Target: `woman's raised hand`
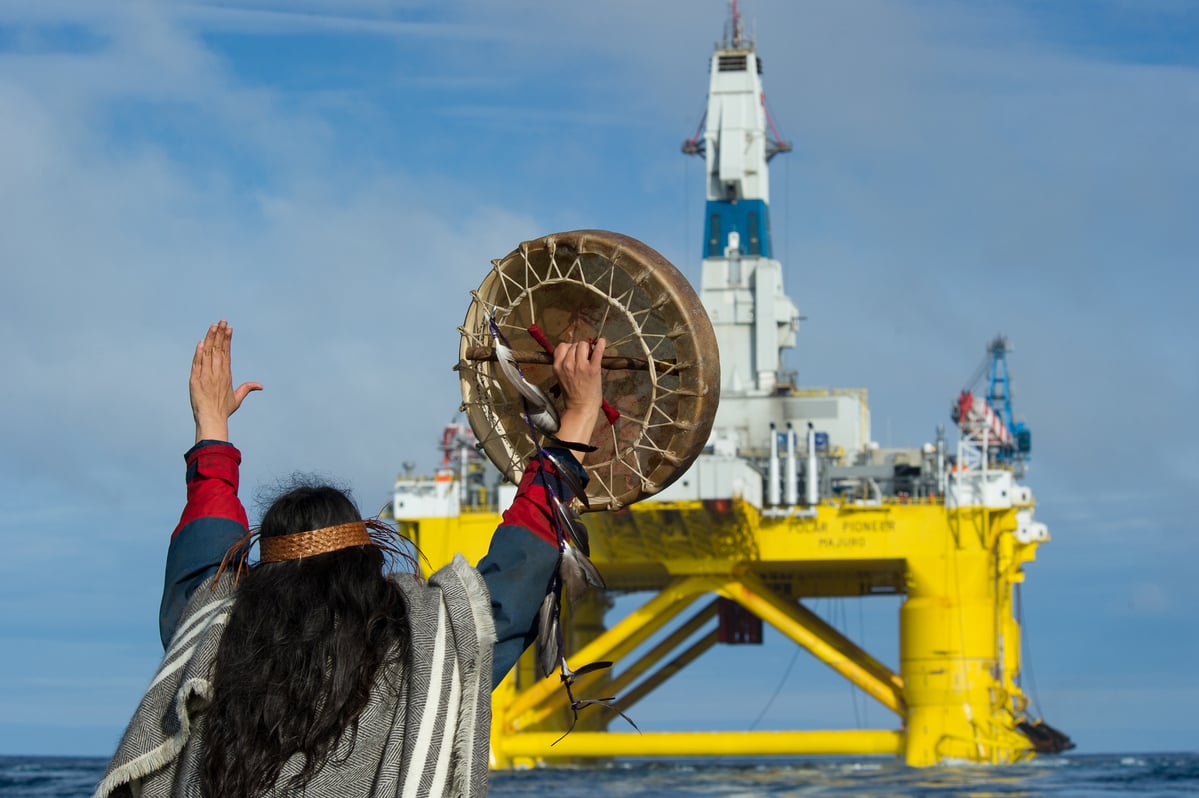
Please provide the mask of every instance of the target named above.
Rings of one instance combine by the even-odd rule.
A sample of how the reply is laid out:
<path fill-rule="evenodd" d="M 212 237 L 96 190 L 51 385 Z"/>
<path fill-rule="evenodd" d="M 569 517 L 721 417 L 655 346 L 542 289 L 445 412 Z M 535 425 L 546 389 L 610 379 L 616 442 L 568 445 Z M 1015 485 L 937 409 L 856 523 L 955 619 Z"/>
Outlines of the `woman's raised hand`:
<path fill-rule="evenodd" d="M 189 388 L 191 405 L 196 426 L 196 440 L 228 440 L 228 419 L 239 407 L 249 393 L 264 389 L 258 382 L 245 382 L 234 389 L 232 383 L 230 355 L 232 328 L 224 319 L 210 327 L 204 339 L 197 344 L 192 364 Z"/>
<path fill-rule="evenodd" d="M 586 444 L 590 441 L 601 408 L 603 379 L 601 365 L 606 343 L 602 337 L 593 342 L 587 341 L 560 344 L 555 348 L 553 369 L 563 393 L 564 407 L 557 436 L 560 440 Z M 576 453 L 576 457 L 582 461 L 582 453 Z"/>

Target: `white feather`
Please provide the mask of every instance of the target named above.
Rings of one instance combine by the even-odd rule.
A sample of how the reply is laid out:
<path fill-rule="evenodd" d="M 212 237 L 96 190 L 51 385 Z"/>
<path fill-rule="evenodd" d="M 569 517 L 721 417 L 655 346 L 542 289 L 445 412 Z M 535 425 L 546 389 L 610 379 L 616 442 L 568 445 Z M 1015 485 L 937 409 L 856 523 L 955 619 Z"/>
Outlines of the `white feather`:
<path fill-rule="evenodd" d="M 560 424 L 558 414 L 552 403 L 542 390 L 530 382 L 521 374 L 510 349 L 496 339 L 495 344 L 496 356 L 500 369 L 512 386 L 516 388 L 527 403 L 526 409 L 530 422 L 541 432 L 552 435 L 558 431 Z"/>

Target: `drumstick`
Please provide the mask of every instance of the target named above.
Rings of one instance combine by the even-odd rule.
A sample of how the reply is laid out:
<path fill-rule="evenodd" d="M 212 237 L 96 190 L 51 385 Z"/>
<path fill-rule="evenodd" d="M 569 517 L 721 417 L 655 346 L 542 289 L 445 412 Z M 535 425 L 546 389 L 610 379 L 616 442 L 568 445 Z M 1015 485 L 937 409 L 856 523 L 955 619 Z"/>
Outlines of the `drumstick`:
<path fill-rule="evenodd" d="M 648 371 L 651 367 L 650 361 L 644 358 L 605 354 L 601 360 L 602 368 L 614 370 L 633 370 Z M 512 355 L 517 364 L 552 365 L 553 361 L 552 353 L 533 351 L 512 350 Z M 491 346 L 477 345 L 468 348 L 464 359 L 472 361 L 496 361 L 495 351 Z M 667 373 L 675 370 L 677 362 L 673 360 L 655 359 L 651 368 L 660 373 Z"/>
<path fill-rule="evenodd" d="M 537 324 L 533 322 L 528 329 L 529 333 L 552 359 L 555 348 Z M 620 416 L 620 412 L 601 397 L 601 410 L 605 416 L 610 426 L 614 426 Z M 589 355 L 593 353 L 594 347 L 594 341 L 592 341 Z M 601 368 L 603 363 L 601 357 Z"/>

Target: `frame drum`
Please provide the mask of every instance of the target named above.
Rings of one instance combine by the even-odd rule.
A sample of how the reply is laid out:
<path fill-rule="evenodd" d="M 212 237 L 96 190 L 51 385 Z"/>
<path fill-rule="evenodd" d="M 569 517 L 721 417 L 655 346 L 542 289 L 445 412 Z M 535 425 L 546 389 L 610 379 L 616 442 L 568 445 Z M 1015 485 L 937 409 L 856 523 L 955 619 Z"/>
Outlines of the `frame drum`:
<path fill-rule="evenodd" d="M 517 481 L 539 445 L 553 445 L 526 422 L 523 398 L 499 370 L 487 318 L 491 313 L 514 353 L 522 374 L 556 403 L 562 400 L 551 368 L 552 358 L 533 335 L 539 330 L 550 344 L 602 337 L 606 339 L 603 393 L 607 404 L 588 442 L 598 450 L 586 455 L 589 509 L 618 509 L 662 490 L 683 473 L 707 443 L 718 405 L 720 378 L 716 336 L 702 304 L 685 277 L 659 253 L 633 238 L 607 231 L 585 230 L 553 234 L 523 243 L 493 266 L 473 297 L 460 332 L 459 373 L 465 413 L 484 453 L 510 480 Z"/>

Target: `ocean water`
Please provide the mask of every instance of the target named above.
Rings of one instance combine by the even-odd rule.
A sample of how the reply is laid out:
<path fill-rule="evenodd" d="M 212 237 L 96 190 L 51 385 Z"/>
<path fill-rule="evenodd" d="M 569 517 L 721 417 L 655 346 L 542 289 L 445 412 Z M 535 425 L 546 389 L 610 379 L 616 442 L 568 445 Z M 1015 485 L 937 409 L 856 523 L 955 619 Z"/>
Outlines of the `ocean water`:
<path fill-rule="evenodd" d="M 1199 796 L 1199 754 L 1140 754 L 1136 755 L 1078 755 L 1039 759 L 1024 765 L 993 768 L 974 766 L 913 770 L 890 760 L 849 759 L 766 761 L 736 765 L 687 762 L 661 763 L 620 763 L 602 767 L 552 769 L 499 773 L 492 776 L 490 794 L 499 798 L 515 796 L 666 798 L 670 796 L 863 796 L 954 796 L 984 798 L 991 796 L 1038 796 L 1078 798 L 1089 796 Z M 104 759 L 76 758 L 0 757 L 0 798 L 87 798 L 107 764 Z"/>

